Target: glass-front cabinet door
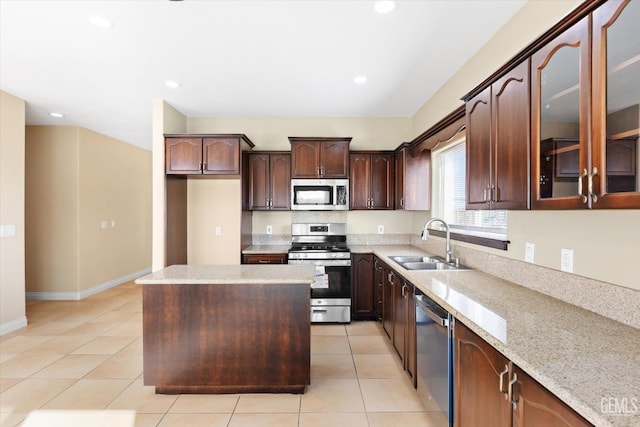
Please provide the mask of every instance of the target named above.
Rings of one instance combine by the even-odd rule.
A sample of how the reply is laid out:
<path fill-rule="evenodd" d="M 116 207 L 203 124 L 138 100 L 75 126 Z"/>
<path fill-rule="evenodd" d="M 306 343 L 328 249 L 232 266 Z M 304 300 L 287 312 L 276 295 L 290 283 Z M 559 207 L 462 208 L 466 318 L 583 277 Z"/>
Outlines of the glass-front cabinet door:
<path fill-rule="evenodd" d="M 589 21 L 587 17 L 577 23 L 533 55 L 531 65 L 531 135 L 532 157 L 531 204 L 533 209 L 566 209 L 585 208 L 589 206 L 587 191 L 589 160 L 590 59 L 589 52 Z"/>
<path fill-rule="evenodd" d="M 593 12 L 593 94 L 592 168 L 589 172 L 592 176 L 592 202 L 594 208 L 640 208 L 640 175 L 637 170 L 640 159 L 639 137 L 640 130 L 640 1 L 636 0 L 608 1 Z"/>

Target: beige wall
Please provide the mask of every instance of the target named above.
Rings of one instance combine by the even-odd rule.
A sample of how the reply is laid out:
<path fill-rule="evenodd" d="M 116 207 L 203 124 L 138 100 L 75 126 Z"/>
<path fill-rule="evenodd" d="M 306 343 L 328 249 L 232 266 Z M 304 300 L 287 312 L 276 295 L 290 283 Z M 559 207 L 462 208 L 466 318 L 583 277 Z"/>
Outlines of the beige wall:
<path fill-rule="evenodd" d="M 79 235 L 78 220 L 79 200 L 78 196 L 79 128 L 66 126 L 27 126 L 26 131 L 26 274 L 26 288 L 28 292 L 66 292 L 78 290 Z"/>
<path fill-rule="evenodd" d="M 299 118 L 295 117 L 285 118 L 188 118 L 188 132 L 197 133 L 244 133 L 254 142 L 256 150 L 290 150 L 289 136 L 353 137 L 350 146 L 351 150 L 376 149 L 394 149 L 403 142 L 410 140 L 412 131 L 411 118 Z"/>
<path fill-rule="evenodd" d="M 151 152 L 82 128 L 70 126 L 28 126 L 26 130 L 27 176 L 26 196 L 27 206 L 26 224 L 27 234 L 26 265 L 27 275 L 26 286 L 29 297 L 49 299 L 78 299 L 137 276 L 151 268 Z M 107 221 L 107 228 L 102 229 L 102 221 Z"/>
<path fill-rule="evenodd" d="M 187 184 L 188 225 L 187 240 L 187 263 L 198 265 L 215 265 L 240 264 L 241 190 L 240 179 L 191 179 Z M 216 227 L 220 227 L 220 235 L 216 235 Z"/>
<path fill-rule="evenodd" d="M 15 236 L 0 237 L 0 335 L 10 332 L 26 325 L 25 292 L 25 185 L 24 177 L 25 167 L 25 102 L 21 99 L 0 90 L 0 225 L 15 225 Z"/>
<path fill-rule="evenodd" d="M 152 147 L 153 152 L 152 167 L 152 206 L 153 214 L 152 237 L 152 270 L 156 271 L 166 267 L 166 199 L 164 133 L 183 133 L 187 132 L 186 123 L 186 117 L 181 113 L 161 99 L 154 99 L 152 105 Z"/>

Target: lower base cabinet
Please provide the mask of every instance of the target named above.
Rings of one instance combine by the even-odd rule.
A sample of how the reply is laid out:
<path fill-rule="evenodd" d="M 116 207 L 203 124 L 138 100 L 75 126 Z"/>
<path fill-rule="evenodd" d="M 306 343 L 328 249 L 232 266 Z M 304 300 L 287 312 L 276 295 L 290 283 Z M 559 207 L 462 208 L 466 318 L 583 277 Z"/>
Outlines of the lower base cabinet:
<path fill-rule="evenodd" d="M 459 427 L 473 426 L 478 427 L 584 427 L 592 425 L 560 400 L 458 320 L 456 320 L 454 334 L 455 339 L 454 350 L 455 359 L 454 419 L 454 426 Z"/>
<path fill-rule="evenodd" d="M 353 254 L 352 258 L 353 274 L 352 316 L 352 319 L 356 320 L 375 319 L 376 317 L 377 302 L 375 297 L 376 285 L 374 281 L 374 256 L 371 254 Z"/>

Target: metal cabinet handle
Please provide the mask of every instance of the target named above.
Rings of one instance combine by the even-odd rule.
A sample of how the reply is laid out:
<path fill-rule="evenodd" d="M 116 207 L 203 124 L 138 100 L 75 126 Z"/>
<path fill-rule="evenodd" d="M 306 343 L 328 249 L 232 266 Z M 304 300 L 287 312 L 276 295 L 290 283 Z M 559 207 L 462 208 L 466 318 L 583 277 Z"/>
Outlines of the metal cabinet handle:
<path fill-rule="evenodd" d="M 483 193 L 483 202 L 487 202 L 488 201 L 487 198 L 487 191 L 489 186 L 487 183 L 487 187 L 484 188 Z"/>
<path fill-rule="evenodd" d="M 598 175 L 598 171 L 597 167 L 593 167 L 592 172 L 589 176 L 588 179 L 588 191 L 593 203 L 596 203 L 598 199 L 596 194 L 594 193 L 593 188 L 593 178 Z"/>
<path fill-rule="evenodd" d="M 489 203 L 493 202 L 493 203 L 497 202 L 497 189 L 494 184 L 491 184 L 490 187 L 490 198 Z"/>
<path fill-rule="evenodd" d="M 578 178 L 578 194 L 582 199 L 582 203 L 587 203 L 588 198 L 587 196 L 583 194 L 583 178 L 588 176 L 588 173 L 586 167 Z"/>
<path fill-rule="evenodd" d="M 504 394 L 505 400 L 509 400 L 509 391 L 504 389 L 504 378 L 506 374 L 507 374 L 509 370 L 508 365 L 505 365 L 504 369 L 503 371 L 499 373 L 499 389 L 500 393 Z"/>
<path fill-rule="evenodd" d="M 517 375 L 514 371 L 512 379 L 509 383 L 509 394 L 511 397 L 511 402 L 513 410 L 517 410 L 518 398 L 515 385 L 516 385 L 517 381 Z"/>
<path fill-rule="evenodd" d="M 203 164 L 202 162 L 199 162 L 199 169 L 200 171 L 204 171 Z"/>
<path fill-rule="evenodd" d="M 404 297 L 402 298 L 406 298 L 406 292 L 407 288 L 406 284 L 404 286 L 403 284 L 401 291 L 401 295 Z"/>

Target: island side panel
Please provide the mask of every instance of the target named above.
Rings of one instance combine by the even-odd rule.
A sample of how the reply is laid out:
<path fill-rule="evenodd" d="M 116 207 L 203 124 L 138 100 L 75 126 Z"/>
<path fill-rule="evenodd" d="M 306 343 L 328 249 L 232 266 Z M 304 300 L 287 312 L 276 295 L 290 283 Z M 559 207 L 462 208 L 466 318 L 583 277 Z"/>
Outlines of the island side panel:
<path fill-rule="evenodd" d="M 270 391 L 303 392 L 305 385 L 310 383 L 310 329 L 309 284 L 155 284 L 143 286 L 143 331 L 144 385 L 156 385 L 156 393 L 228 393 Z"/>

